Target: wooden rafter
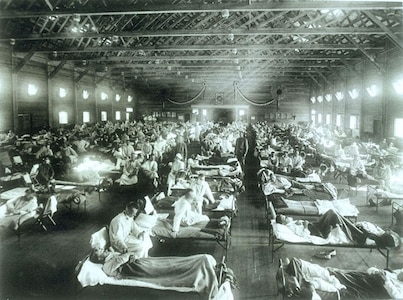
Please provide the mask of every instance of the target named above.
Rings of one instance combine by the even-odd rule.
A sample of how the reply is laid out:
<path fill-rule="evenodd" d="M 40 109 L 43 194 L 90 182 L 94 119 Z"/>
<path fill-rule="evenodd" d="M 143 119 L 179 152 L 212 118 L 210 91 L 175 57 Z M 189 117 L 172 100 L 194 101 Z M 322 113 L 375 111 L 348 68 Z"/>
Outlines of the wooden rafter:
<path fill-rule="evenodd" d="M 131 61 L 135 62 L 162 61 L 228 61 L 234 61 L 235 59 L 242 60 L 260 60 L 264 61 L 269 60 L 283 60 L 312 61 L 321 60 L 325 61 L 332 60 L 340 60 L 341 57 L 337 55 L 288 55 L 279 54 L 275 55 L 230 55 L 212 56 L 208 55 L 180 56 L 149 56 L 151 57 L 143 56 L 126 56 L 92 57 L 65 56 L 66 59 L 72 61 L 80 61 L 84 60 L 91 61 L 116 62 L 122 61 L 131 62 Z M 346 56 L 342 58 L 346 60 L 357 61 L 362 59 L 359 57 Z M 50 58 L 54 60 L 61 60 L 58 58 Z"/>
<path fill-rule="evenodd" d="M 350 36 L 346 36 L 346 37 L 349 41 L 357 46 L 357 47 L 377 68 L 384 73 L 385 71 L 385 69 L 377 62 L 376 61 L 374 56 L 367 52 L 367 50 L 363 48 Z"/>
<path fill-rule="evenodd" d="M 73 10 L 69 9 L 54 11 L 45 10 L 39 11 L 24 11 L 4 10 L 0 12 L 0 18 L 6 18 L 10 19 L 17 18 L 32 18 L 51 15 L 60 16 L 65 16 L 77 13 L 85 15 L 103 16 L 112 15 L 142 15 L 159 14 L 192 13 L 202 12 L 211 13 L 221 13 L 222 10 L 226 9 L 230 12 L 267 12 L 290 11 L 308 11 L 325 9 L 330 10 L 340 9 L 343 10 L 372 10 L 395 9 L 402 9 L 402 5 L 401 1 L 321 1 L 297 2 L 294 1 L 290 2 L 280 2 L 258 3 L 253 3 L 249 5 L 235 4 L 178 4 L 174 5 L 170 4 L 162 5 L 139 5 L 104 7 L 98 7 L 97 9 L 77 8 Z"/>
<path fill-rule="evenodd" d="M 399 37 L 380 20 L 370 11 L 364 11 L 364 15 L 365 13 L 369 18 L 372 21 L 383 30 L 392 41 L 401 48 L 403 48 L 403 41 Z"/>
<path fill-rule="evenodd" d="M 94 32 L 75 33 L 43 34 L 17 34 L 5 37 L 4 36 L 0 37 L 0 41 L 5 41 L 11 38 L 18 40 L 41 40 L 64 39 L 89 38 L 109 38 L 113 36 L 124 37 L 165 37 L 170 36 L 174 37 L 195 36 L 227 36 L 231 34 L 238 36 L 246 36 L 256 35 L 260 36 L 275 35 L 296 35 L 300 34 L 309 35 L 338 35 L 342 34 L 349 35 L 353 34 L 364 35 L 387 35 L 381 28 L 347 27 L 322 27 L 320 28 L 277 28 L 255 29 L 218 29 L 196 30 L 172 30 L 148 31 L 102 32 L 98 33 Z"/>
<path fill-rule="evenodd" d="M 56 75 L 63 67 L 67 62 L 66 60 L 62 60 L 53 70 L 49 75 L 48 78 L 51 79 L 55 77 Z"/>
<path fill-rule="evenodd" d="M 325 44 L 303 43 L 295 43 L 281 44 L 277 43 L 267 44 L 230 44 L 232 45 L 224 44 L 221 45 L 217 44 L 211 45 L 207 44 L 179 45 L 156 45 L 144 47 L 145 46 L 133 46 L 126 43 L 127 46 L 95 47 L 70 47 L 40 48 L 35 51 L 38 53 L 50 53 L 54 51 L 61 53 L 83 53 L 104 52 L 133 51 L 142 50 L 147 52 L 168 51 L 170 52 L 175 51 L 202 51 L 225 50 L 231 50 L 235 48 L 239 50 L 292 50 L 296 49 L 305 50 L 322 50 L 326 49 L 331 50 L 356 50 L 357 46 L 351 43 L 347 44 Z M 378 50 L 382 50 L 385 48 L 377 45 L 365 44 L 361 46 L 365 49 Z M 25 49 L 16 49 L 15 52 L 29 52 Z"/>

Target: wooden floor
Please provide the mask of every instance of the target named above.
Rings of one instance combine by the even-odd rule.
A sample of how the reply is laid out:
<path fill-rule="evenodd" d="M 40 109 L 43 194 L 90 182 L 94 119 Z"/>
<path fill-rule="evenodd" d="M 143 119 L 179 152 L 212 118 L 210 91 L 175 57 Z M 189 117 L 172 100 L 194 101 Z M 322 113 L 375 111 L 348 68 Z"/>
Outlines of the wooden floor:
<path fill-rule="evenodd" d="M 74 273 L 75 265 L 89 252 L 89 239 L 91 234 L 110 221 L 112 217 L 122 210 L 127 202 L 134 199 L 135 195 L 128 193 L 104 193 L 100 201 L 96 193 L 89 197 L 87 213 L 72 213 L 62 207 L 55 215 L 56 227 L 49 226 L 49 232 L 44 232 L 40 227 L 28 226 L 24 231 L 19 245 L 16 237 L 10 232 L 2 232 L 0 251 L 1 262 L 0 285 L 0 299 L 41 298 L 72 298 L 76 296 L 77 284 Z M 252 155 L 247 161 L 246 182 L 247 190 L 238 198 L 239 214 L 233 221 L 232 244 L 228 254 L 227 266 L 233 269 L 238 278 L 240 290 L 234 291 L 235 299 L 261 299 L 276 298 L 275 275 L 278 257 L 299 257 L 322 265 L 350 269 L 364 270 L 370 266 L 385 267 L 385 260 L 377 251 L 337 248 L 337 255 L 328 262 L 311 257 L 318 249 L 312 247 L 287 245 L 275 253 L 274 263 L 271 262 L 267 225 L 265 219 L 263 199 L 256 185 L 257 162 Z M 336 184 L 343 196 L 350 197 L 352 201 L 360 210 L 359 220 L 369 220 L 385 228 L 391 224 L 391 206 L 381 207 L 376 214 L 375 209 L 365 205 L 365 190 L 359 190 L 356 196 L 354 191 L 345 190 L 346 184 Z M 193 246 L 178 248 L 173 245 L 155 243 L 151 255 L 162 255 L 167 252 L 172 255 L 181 255 L 189 251 L 196 253 L 210 252 L 219 260 L 223 253 L 221 248 L 213 244 L 200 243 Z M 403 268 L 403 250 L 392 250 L 390 268 Z M 134 294 L 130 292 L 120 296 L 121 298 L 142 299 L 156 299 L 155 295 L 147 292 Z M 102 289 L 101 296 L 119 298 L 114 289 L 108 291 L 106 287 Z M 98 298 L 101 295 L 84 292 L 80 298 Z"/>

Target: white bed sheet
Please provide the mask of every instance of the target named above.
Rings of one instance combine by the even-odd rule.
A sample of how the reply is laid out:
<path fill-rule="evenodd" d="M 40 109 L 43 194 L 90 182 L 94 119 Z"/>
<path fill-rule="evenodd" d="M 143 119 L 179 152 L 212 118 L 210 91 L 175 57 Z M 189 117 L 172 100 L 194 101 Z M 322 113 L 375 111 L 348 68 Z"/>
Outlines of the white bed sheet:
<path fill-rule="evenodd" d="M 315 200 L 315 204 L 317 207 L 319 212 L 319 216 L 324 214 L 329 210 L 333 210 L 337 212 L 342 216 L 357 217 L 359 213 L 359 211 L 356 206 L 352 204 L 349 198 L 344 198 L 346 199 L 328 200 Z"/>
<path fill-rule="evenodd" d="M 0 194 L 0 199 L 5 200 L 15 199 L 16 198 L 24 195 L 26 190 L 29 189 L 26 187 L 18 187 L 4 192 Z"/>
<path fill-rule="evenodd" d="M 290 229 L 286 226 L 282 224 L 278 224 L 273 219 L 272 223 L 273 233 L 277 239 L 291 243 L 310 243 L 314 245 L 354 245 L 347 237 L 344 233 L 340 228 L 334 228 L 330 233 L 328 238 L 326 239 L 312 235 L 303 237 L 296 234 Z M 374 240 L 367 239 L 366 244 L 364 245 L 371 246 L 375 245 Z"/>

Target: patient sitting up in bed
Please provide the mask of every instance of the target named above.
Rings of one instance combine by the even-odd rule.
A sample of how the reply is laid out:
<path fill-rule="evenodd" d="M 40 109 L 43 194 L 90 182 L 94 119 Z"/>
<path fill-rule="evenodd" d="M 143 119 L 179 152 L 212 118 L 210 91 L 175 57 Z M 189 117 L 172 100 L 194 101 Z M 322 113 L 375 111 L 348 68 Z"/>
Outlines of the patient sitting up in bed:
<path fill-rule="evenodd" d="M 113 218 L 110 224 L 109 230 L 110 242 L 112 247 L 120 253 L 131 253 L 134 257 L 139 258 L 148 257 L 148 252 L 153 246 L 148 231 L 143 229 L 136 223 L 136 219 L 142 212 L 138 202 L 130 202 L 124 211 Z"/>
<path fill-rule="evenodd" d="M 200 174 L 196 180 L 191 184 L 191 186 L 195 193 L 197 208 L 197 210 L 201 215 L 202 211 L 203 203 L 208 204 L 212 203 L 211 204 L 215 203 L 215 200 L 209 185 L 205 180 L 205 175 L 201 174 Z"/>
<path fill-rule="evenodd" d="M 355 224 L 348 219 L 342 216 L 333 210 L 329 210 L 315 222 L 311 222 L 300 220 L 294 220 L 290 217 L 279 215 L 276 218 L 276 222 L 284 225 L 297 235 L 303 238 L 309 239 L 312 236 L 314 236 L 322 238 L 333 244 L 353 242 L 361 245 L 365 244 L 368 238 L 374 240 L 378 246 L 383 246 L 394 247 L 394 244 L 389 244 L 389 240 L 394 238 L 396 234 L 391 231 L 386 232 L 377 226 L 368 222 L 359 222 Z"/>
<path fill-rule="evenodd" d="M 187 189 L 184 195 L 180 198 L 174 203 L 174 210 L 175 214 L 173 222 L 173 226 L 172 231 L 178 233 L 181 226 L 190 226 L 202 222 L 209 222 L 209 217 L 200 213 L 198 207 L 195 191 L 192 189 Z"/>
<path fill-rule="evenodd" d="M 4 205 L 0 206 L 0 218 L 6 217 L 7 226 L 16 231 L 22 223 L 32 218 L 36 215 L 36 210 L 38 207 L 37 197 L 36 199 L 35 192 L 31 189 L 27 189 L 24 195 L 7 201 Z"/>
<path fill-rule="evenodd" d="M 264 186 L 264 191 L 265 195 L 278 194 L 283 194 L 285 193 L 290 189 L 292 185 L 290 181 L 289 181 L 285 178 L 280 176 L 276 176 L 273 171 L 269 171 L 267 175 L 268 175 L 267 181 Z"/>

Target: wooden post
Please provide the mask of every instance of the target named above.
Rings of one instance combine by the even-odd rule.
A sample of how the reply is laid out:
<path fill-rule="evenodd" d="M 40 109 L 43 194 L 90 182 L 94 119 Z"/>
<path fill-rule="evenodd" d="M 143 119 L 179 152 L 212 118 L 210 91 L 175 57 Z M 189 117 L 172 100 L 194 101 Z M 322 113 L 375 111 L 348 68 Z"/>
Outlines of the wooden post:
<path fill-rule="evenodd" d="M 17 73 L 14 72 L 14 66 L 15 62 L 14 57 L 14 46 L 12 43 L 10 46 L 11 66 L 11 86 L 12 92 L 11 90 L 12 104 L 12 114 L 13 112 L 12 121 L 13 132 L 17 133 L 18 127 L 18 104 L 16 92 L 16 88 L 15 90 L 17 79 Z"/>
<path fill-rule="evenodd" d="M 47 80 L 47 99 L 48 117 L 48 125 L 50 128 L 53 127 L 54 123 L 53 125 L 53 105 L 51 97 L 52 91 L 51 87 L 52 85 L 52 81 L 49 75 L 49 66 L 47 63 L 47 75 L 48 73 Z"/>

